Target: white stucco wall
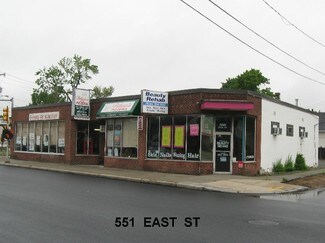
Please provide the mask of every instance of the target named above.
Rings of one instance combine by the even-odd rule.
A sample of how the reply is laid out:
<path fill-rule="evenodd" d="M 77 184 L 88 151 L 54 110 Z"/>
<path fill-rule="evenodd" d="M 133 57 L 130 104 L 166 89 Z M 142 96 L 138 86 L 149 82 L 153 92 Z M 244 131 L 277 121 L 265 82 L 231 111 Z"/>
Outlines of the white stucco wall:
<path fill-rule="evenodd" d="M 319 147 L 321 147 L 325 148 L 325 132 L 320 132 L 319 135 Z"/>
<path fill-rule="evenodd" d="M 318 125 L 319 116 L 280 104 L 264 99 L 262 99 L 262 108 L 261 131 L 261 165 L 262 171 L 271 171 L 273 163 L 278 159 L 282 159 L 282 163 L 284 163 L 287 157 L 291 155 L 294 161 L 297 153 L 303 154 L 306 160 L 307 166 L 316 166 L 318 163 L 318 138 L 319 140 Z M 280 128 L 282 128 L 282 134 L 275 136 L 271 134 L 271 123 L 272 121 L 280 123 Z M 294 133 L 293 137 L 286 135 L 286 124 L 294 125 Z M 308 137 L 303 139 L 299 138 L 299 126 L 304 127 L 306 132 L 308 132 Z"/>

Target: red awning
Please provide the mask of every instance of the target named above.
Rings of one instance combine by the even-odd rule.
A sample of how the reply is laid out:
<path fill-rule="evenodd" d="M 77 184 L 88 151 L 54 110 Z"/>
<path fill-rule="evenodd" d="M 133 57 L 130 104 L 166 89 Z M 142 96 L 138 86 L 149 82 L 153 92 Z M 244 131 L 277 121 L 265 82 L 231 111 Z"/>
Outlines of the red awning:
<path fill-rule="evenodd" d="M 254 104 L 250 102 L 234 101 L 203 101 L 200 106 L 201 110 L 226 110 L 241 111 L 245 111 L 254 109 Z"/>

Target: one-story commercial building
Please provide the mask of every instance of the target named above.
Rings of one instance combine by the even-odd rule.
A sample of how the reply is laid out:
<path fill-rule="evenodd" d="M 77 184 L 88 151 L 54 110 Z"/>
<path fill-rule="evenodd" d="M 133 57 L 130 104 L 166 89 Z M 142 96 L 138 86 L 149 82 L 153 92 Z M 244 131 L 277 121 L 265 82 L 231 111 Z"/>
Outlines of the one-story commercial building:
<path fill-rule="evenodd" d="M 36 106 L 18 107 L 13 109 L 12 120 L 15 136 L 11 144 L 12 158 L 16 159 L 75 164 L 102 164 L 107 167 L 190 174 L 204 174 L 223 173 L 253 175 L 271 170 L 273 163 L 279 159 L 285 160 L 289 156 L 295 157 L 297 153 L 303 154 L 308 166 L 317 166 L 318 160 L 318 114 L 308 110 L 250 91 L 229 91 L 214 89 L 194 89 L 168 92 L 157 92 L 144 90 L 138 95 L 91 100 L 86 108 L 78 108 L 70 103 L 64 103 Z M 89 115 L 85 118 L 76 116 L 76 113 Z"/>

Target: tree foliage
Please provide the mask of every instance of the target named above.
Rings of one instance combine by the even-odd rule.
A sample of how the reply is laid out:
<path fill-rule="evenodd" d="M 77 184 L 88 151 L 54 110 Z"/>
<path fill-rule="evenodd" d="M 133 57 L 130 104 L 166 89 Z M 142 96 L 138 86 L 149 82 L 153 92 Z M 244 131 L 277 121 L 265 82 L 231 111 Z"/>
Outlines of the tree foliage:
<path fill-rule="evenodd" d="M 98 66 L 91 64 L 90 59 L 85 59 L 75 54 L 72 58 L 65 57 L 60 60 L 56 66 L 52 65 L 51 67 L 47 68 L 43 68 L 36 72 L 37 79 L 35 82 L 38 86 L 38 88 L 33 89 L 33 92 L 31 96 L 33 105 L 53 103 L 63 102 L 67 101 L 71 101 L 72 90 L 80 85 L 85 83 L 89 80 L 95 75 L 99 73 Z M 111 86 L 107 88 L 100 88 L 99 91 L 103 93 L 102 95 L 111 95 L 114 89 Z M 96 93 L 98 90 L 98 88 L 96 88 Z"/>
<path fill-rule="evenodd" d="M 222 83 L 222 85 L 221 89 L 240 90 L 248 90 L 258 92 L 268 96 L 275 97 L 275 94 L 272 92 L 270 87 L 261 88 L 264 86 L 270 84 L 269 79 L 263 76 L 263 75 L 260 70 L 254 69 L 250 69 L 252 70 L 247 70 L 243 73 L 234 78 L 228 78 L 225 83 Z"/>
<path fill-rule="evenodd" d="M 105 98 L 111 96 L 114 90 L 114 87 L 111 86 L 107 87 L 95 86 L 92 90 L 91 94 L 91 98 L 94 99 Z"/>

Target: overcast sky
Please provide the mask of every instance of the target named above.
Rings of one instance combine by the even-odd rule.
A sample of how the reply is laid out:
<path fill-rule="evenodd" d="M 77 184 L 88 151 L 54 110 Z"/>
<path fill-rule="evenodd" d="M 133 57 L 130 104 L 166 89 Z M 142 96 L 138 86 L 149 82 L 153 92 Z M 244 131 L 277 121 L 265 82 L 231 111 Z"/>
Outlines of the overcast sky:
<path fill-rule="evenodd" d="M 262 0 L 240 0 L 214 1 L 220 6 L 266 39 L 314 69 L 309 68 L 289 57 L 256 36 L 221 11 L 207 0 L 188 0 L 187 2 L 238 38 L 283 66 L 277 64 L 248 47 L 195 12 L 179 0 L 35 0 L 31 1 L 17 0 L 1 1 L 0 26 L 0 73 L 7 73 L 6 77 L 0 76 L 0 85 L 3 89 L 2 94 L 14 97 L 16 107 L 29 104 L 37 70 L 54 65 L 63 57 L 72 57 L 75 53 L 91 60 L 92 64 L 98 65 L 100 73 L 81 88 L 91 88 L 95 85 L 107 86 L 112 85 L 115 89 L 113 96 L 140 94 L 142 89 L 161 91 L 168 91 L 197 88 L 220 88 L 227 78 L 236 76 L 251 68 L 259 69 L 270 81 L 270 87 L 275 92 L 281 92 L 281 100 L 295 104 L 295 99 L 299 99 L 299 106 L 325 111 L 325 75 L 316 71 L 325 72 L 325 0 L 265 0 L 276 10 L 296 26 L 324 45 L 323 46 L 310 39 L 284 20 Z M 307 78 L 299 76 L 291 71 L 297 72 Z"/>

